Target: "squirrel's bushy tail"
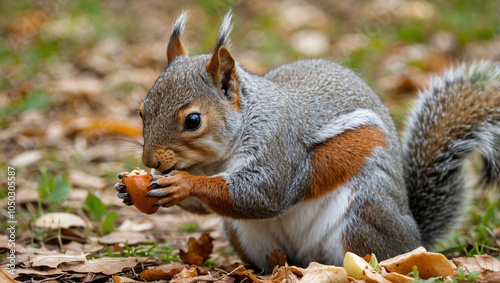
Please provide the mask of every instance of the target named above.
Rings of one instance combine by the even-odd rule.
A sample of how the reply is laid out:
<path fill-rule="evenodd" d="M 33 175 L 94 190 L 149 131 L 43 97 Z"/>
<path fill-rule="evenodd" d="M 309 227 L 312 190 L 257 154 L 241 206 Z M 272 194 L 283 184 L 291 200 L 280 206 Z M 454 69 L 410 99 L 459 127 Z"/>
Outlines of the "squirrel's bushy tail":
<path fill-rule="evenodd" d="M 460 218 L 466 196 L 464 189 L 464 181 L 462 169 L 465 159 L 470 152 L 475 150 L 483 154 L 483 182 L 494 183 L 500 180 L 500 66 L 485 62 L 480 62 L 467 67 L 463 65 L 450 71 L 442 78 L 435 78 L 428 89 L 421 92 L 416 105 L 410 117 L 404 137 L 403 150 L 405 173 L 411 211 L 419 227 L 422 243 L 427 247 L 431 246 L 448 231 Z"/>

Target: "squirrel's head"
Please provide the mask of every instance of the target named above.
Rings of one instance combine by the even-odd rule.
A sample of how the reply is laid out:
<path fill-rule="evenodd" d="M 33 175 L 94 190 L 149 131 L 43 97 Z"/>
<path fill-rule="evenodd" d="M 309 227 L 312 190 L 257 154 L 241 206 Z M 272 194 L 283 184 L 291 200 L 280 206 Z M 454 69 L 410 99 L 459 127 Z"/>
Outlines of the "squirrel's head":
<path fill-rule="evenodd" d="M 143 120 L 144 145 L 142 159 L 144 165 L 164 173 L 172 169 L 184 169 L 197 165 L 204 165 L 222 160 L 229 153 L 232 139 L 232 134 L 238 123 L 236 118 L 240 107 L 239 92 L 236 69 L 236 63 L 228 49 L 224 46 L 232 27 L 230 23 L 231 11 L 225 16 L 213 54 L 188 57 L 180 38 L 186 19 L 186 12 L 182 13 L 180 17 L 175 21 L 167 49 L 167 67 L 157 80 L 140 107 L 140 113 Z"/>

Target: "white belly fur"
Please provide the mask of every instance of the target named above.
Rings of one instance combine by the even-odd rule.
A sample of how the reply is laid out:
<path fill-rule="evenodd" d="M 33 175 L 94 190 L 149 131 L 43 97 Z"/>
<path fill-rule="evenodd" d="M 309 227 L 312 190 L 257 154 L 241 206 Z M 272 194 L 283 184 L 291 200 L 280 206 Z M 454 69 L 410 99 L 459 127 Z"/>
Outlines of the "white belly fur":
<path fill-rule="evenodd" d="M 231 222 L 238 239 L 246 254 L 253 263 L 262 268 L 266 267 L 266 255 L 270 255 L 273 250 L 278 249 L 287 255 L 290 264 L 306 267 L 310 261 L 314 261 L 329 264 L 341 265 L 345 252 L 342 242 L 342 235 L 346 222 L 345 214 L 354 196 L 354 191 L 349 183 L 322 197 L 317 199 L 302 201 L 294 206 L 282 216 L 270 219 L 258 220 L 245 220 L 225 219 Z M 323 221 L 314 221 L 321 218 Z"/>

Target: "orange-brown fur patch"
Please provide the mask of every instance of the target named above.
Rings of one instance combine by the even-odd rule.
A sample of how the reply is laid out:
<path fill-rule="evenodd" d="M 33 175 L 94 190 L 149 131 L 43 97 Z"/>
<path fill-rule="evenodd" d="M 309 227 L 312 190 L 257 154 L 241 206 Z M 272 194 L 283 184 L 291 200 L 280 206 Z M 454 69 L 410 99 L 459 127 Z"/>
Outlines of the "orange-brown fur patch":
<path fill-rule="evenodd" d="M 190 177 L 193 184 L 192 195 L 201 201 L 211 210 L 219 215 L 239 219 L 245 219 L 240 214 L 235 211 L 229 189 L 229 185 L 223 177 L 219 176 L 212 177 L 200 176 L 194 176 L 187 174 L 185 175 Z"/>
<path fill-rule="evenodd" d="M 220 62 L 218 50 L 216 53 L 215 51 L 211 58 L 209 63 L 205 66 L 207 73 L 213 77 L 215 83 L 218 84 L 220 81 L 220 75 L 219 71 L 220 67 Z"/>
<path fill-rule="evenodd" d="M 178 56 L 185 56 L 187 53 L 179 36 L 176 37 L 171 39 L 168 44 L 166 52 L 167 56 L 167 66 Z"/>
<path fill-rule="evenodd" d="M 371 155 L 374 149 L 378 146 L 386 146 L 384 135 L 378 128 L 366 126 L 356 129 L 350 129 L 316 146 L 311 157 L 312 174 L 312 185 L 305 199 L 312 199 L 317 198 L 334 190 L 342 185 L 358 173 L 364 164 L 367 157 Z"/>
<path fill-rule="evenodd" d="M 218 87 L 224 79 L 225 83 L 230 81 L 234 82 L 234 93 L 232 94 L 234 97 L 232 103 L 235 107 L 237 111 L 240 111 L 239 85 L 237 80 L 236 65 L 235 61 L 229 51 L 226 47 L 222 46 L 218 50 L 214 52 L 209 62 L 205 67 L 207 73 L 213 77 L 214 81 Z"/>
<path fill-rule="evenodd" d="M 141 114 L 142 116 L 144 112 L 144 103 L 141 103 L 140 106 L 139 110 Z"/>

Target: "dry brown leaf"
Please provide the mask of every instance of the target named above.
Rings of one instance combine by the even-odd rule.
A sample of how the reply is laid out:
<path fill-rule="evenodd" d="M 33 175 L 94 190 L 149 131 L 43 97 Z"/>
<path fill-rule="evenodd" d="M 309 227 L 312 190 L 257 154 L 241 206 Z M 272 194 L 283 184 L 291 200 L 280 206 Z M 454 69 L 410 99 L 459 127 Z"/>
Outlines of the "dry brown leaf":
<path fill-rule="evenodd" d="M 272 251 L 270 255 L 266 255 L 266 262 L 268 266 L 274 269 L 274 267 L 279 266 L 285 266 L 285 265 L 287 262 L 287 255 L 281 252 L 279 249 L 276 249 Z"/>
<path fill-rule="evenodd" d="M 9 236 L 5 235 L 0 235 L 0 251 L 1 249 L 10 250 L 12 247 L 12 241 L 9 247 Z M 15 245 L 16 253 L 24 253 L 25 251 L 25 247 L 18 242 L 15 242 Z"/>
<path fill-rule="evenodd" d="M 413 251 L 383 261 L 379 263 L 379 267 L 383 267 L 390 272 L 394 272 L 406 275 L 413 271 L 413 266 L 417 266 L 420 278 L 427 279 L 431 277 L 436 277 L 443 276 L 441 277 L 453 276 L 453 268 L 449 260 L 444 255 L 436 253 L 427 252 L 423 249 L 418 248 Z"/>
<path fill-rule="evenodd" d="M 286 263 L 284 266 L 280 266 L 280 267 L 276 266 L 273 271 L 273 273 L 269 279 L 269 281 L 271 281 L 277 283 L 284 282 L 288 283 L 292 283 L 299 282 L 299 279 L 297 275 L 302 276 L 302 274 L 299 270 L 298 274 L 299 273 L 298 275 L 293 272 L 291 268 Z"/>
<path fill-rule="evenodd" d="M 219 278 L 214 278 L 213 276 L 209 275 L 198 275 L 200 276 L 195 276 L 186 278 L 182 278 L 174 279 L 169 283 L 182 283 L 201 282 L 234 282 L 234 278 L 229 277 Z"/>
<path fill-rule="evenodd" d="M 382 276 L 393 283 L 403 283 L 410 282 L 414 281 L 414 278 L 404 275 L 397 273 L 389 273 L 383 268 L 382 267 L 381 272 Z"/>
<path fill-rule="evenodd" d="M 57 268 L 59 264 L 66 263 L 84 262 L 87 260 L 85 254 L 75 255 L 71 255 L 60 254 L 56 255 L 37 255 L 30 258 L 30 262 L 32 267 L 37 267 L 44 266 L 52 268 Z"/>
<path fill-rule="evenodd" d="M 118 257 L 114 258 L 106 257 L 90 260 L 80 264 L 73 264 L 69 265 L 63 264 L 60 268 L 64 271 L 72 271 L 82 273 L 102 273 L 108 275 L 112 275 L 122 271 L 126 268 L 130 268 L 134 267 L 138 264 L 149 260 L 149 258 L 134 257 L 120 258 Z"/>
<path fill-rule="evenodd" d="M 129 245 L 135 245 L 144 242 L 153 240 L 146 236 L 146 234 L 137 232 L 125 231 L 115 231 L 111 233 L 102 237 L 98 238 L 99 243 L 104 244 L 113 244 L 126 243 Z"/>
<path fill-rule="evenodd" d="M 458 268 L 461 268 L 468 273 L 474 271 L 481 271 L 484 269 L 494 271 L 500 271 L 500 260 L 499 260 L 488 255 L 474 255 L 474 257 L 461 257 L 452 259 L 453 263 L 455 263 Z"/>
<path fill-rule="evenodd" d="M 138 283 L 143 281 L 138 281 L 127 277 L 119 276 L 112 276 L 112 280 L 113 279 L 115 283 Z"/>
<path fill-rule="evenodd" d="M 485 270 L 477 277 L 478 281 L 478 283 L 496 283 L 500 282 L 500 273 L 499 271 L 495 271 Z"/>
<path fill-rule="evenodd" d="M 235 276 L 242 280 L 246 278 L 252 280 L 252 282 L 259 283 L 263 282 L 260 280 L 254 275 L 249 271 L 245 270 L 246 271 L 236 271 L 232 272 L 229 274 L 228 275 L 233 277 Z"/>
<path fill-rule="evenodd" d="M 0 282 L 19 282 L 14 280 L 12 278 L 3 271 L 4 270 L 0 268 Z"/>
<path fill-rule="evenodd" d="M 19 277 L 20 276 L 24 275 L 32 277 L 40 277 L 44 276 L 57 275 L 65 273 L 67 273 L 59 269 L 49 268 L 27 268 L 25 267 L 23 268 L 16 269 L 16 273 Z"/>
<path fill-rule="evenodd" d="M 53 229 L 64 228 L 77 227 L 81 227 L 85 228 L 87 226 L 84 220 L 80 217 L 74 214 L 59 212 L 54 213 L 49 213 L 45 214 L 38 218 L 35 222 L 35 226 L 39 228 L 49 228 Z"/>
<path fill-rule="evenodd" d="M 207 233 L 203 233 L 197 242 L 192 236 L 188 242 L 188 251 L 186 252 L 180 248 L 179 255 L 182 261 L 188 264 L 192 264 L 202 266 L 209 257 L 212 252 L 213 248 L 213 240 Z"/>
<path fill-rule="evenodd" d="M 199 275 L 197 270 L 196 266 L 192 266 L 188 268 L 187 266 L 180 272 L 174 275 L 171 282 L 189 282 L 191 281 L 182 280 L 184 279 L 191 278 Z"/>
<path fill-rule="evenodd" d="M 382 275 L 373 270 L 368 269 L 364 269 L 363 272 L 363 278 L 361 279 L 367 283 L 391 283 L 391 281 L 390 281 L 382 276 Z"/>
<path fill-rule="evenodd" d="M 31 151 L 26 151 L 17 155 L 9 161 L 9 164 L 11 164 L 11 166 L 18 167 L 26 167 L 37 162 L 42 158 L 43 158 L 43 152 L 40 150 L 29 150 Z"/>
<path fill-rule="evenodd" d="M 163 264 L 154 268 L 159 269 L 165 272 L 169 272 L 173 269 L 178 269 L 179 271 L 179 272 L 184 269 L 187 265 L 183 263 L 179 262 L 170 262 L 172 263 Z"/>
<path fill-rule="evenodd" d="M 86 189 L 86 193 L 89 189 L 99 190 L 107 186 L 108 185 L 106 181 L 102 178 L 85 172 L 83 171 L 72 170 L 69 175 L 69 179 L 73 187 L 78 187 Z"/>
<path fill-rule="evenodd" d="M 81 252 L 92 254 L 104 249 L 104 246 L 94 243 L 84 244 L 74 241 L 69 242 L 69 243 L 64 245 L 63 248 L 66 254 L 69 254 L 70 252 L 74 252 L 83 253 Z M 72 253 L 75 254 L 77 253 Z"/>
<path fill-rule="evenodd" d="M 344 282 L 347 283 L 349 282 L 347 273 L 343 267 L 339 267 L 327 265 L 320 264 L 316 262 L 311 262 L 306 269 L 299 269 L 303 276 L 300 280 L 300 282 L 325 282 L 340 283 Z"/>
<path fill-rule="evenodd" d="M 139 276 L 140 278 L 141 279 L 149 281 L 160 280 L 170 280 L 174 277 L 173 276 L 181 272 L 182 271 L 178 268 L 174 268 L 167 272 L 164 271 L 160 269 L 150 269 L 142 271 Z"/>
<path fill-rule="evenodd" d="M 485 270 L 496 271 L 496 272 L 500 271 L 500 260 L 488 255 L 474 255 L 473 257 L 477 262 L 480 267 Z"/>

